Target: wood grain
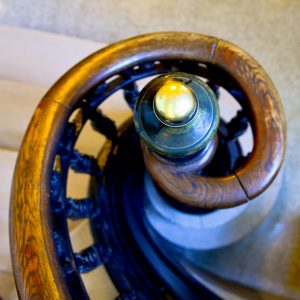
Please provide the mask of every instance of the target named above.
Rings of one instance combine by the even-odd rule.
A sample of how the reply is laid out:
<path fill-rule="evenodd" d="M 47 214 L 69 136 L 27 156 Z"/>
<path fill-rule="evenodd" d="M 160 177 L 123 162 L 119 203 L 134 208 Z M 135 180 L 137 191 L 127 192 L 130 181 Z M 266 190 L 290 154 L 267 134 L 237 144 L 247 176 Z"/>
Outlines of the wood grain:
<path fill-rule="evenodd" d="M 184 204 L 189 206 L 200 207 L 209 209 L 216 208 L 223 208 L 228 207 L 228 198 L 230 199 L 232 206 L 238 205 L 244 203 L 247 197 L 237 178 L 234 175 L 225 177 L 205 177 L 193 174 L 195 172 L 188 173 L 183 171 L 175 165 L 164 162 L 151 152 L 149 150 L 145 144 L 143 144 L 143 151 L 145 164 L 152 177 L 155 181 L 168 195 Z"/>
<path fill-rule="evenodd" d="M 14 275 L 20 299 L 69 299 L 67 287 L 64 285 L 63 274 L 56 258 L 49 214 L 49 193 L 50 173 L 52 169 L 52 163 L 54 158 L 55 150 L 52 145 L 55 145 L 60 137 L 59 133 L 63 124 L 61 121 L 66 117 L 66 109 L 62 106 L 50 101 L 42 101 L 36 110 L 27 132 L 18 157 L 12 187 L 12 200 L 10 210 L 10 241 Z"/>
<path fill-rule="evenodd" d="M 245 164 L 234 172 L 231 176 L 215 178 L 196 176 L 191 172 L 187 172 L 170 164 L 163 162 L 150 152 L 144 150 L 145 163 L 150 173 L 158 185 L 169 195 L 175 199 L 187 205 L 204 208 L 223 208 L 232 207 L 246 202 L 254 198 L 264 191 L 273 181 L 280 169 L 284 158 L 286 143 L 286 121 L 280 98 L 271 80 L 261 66 L 248 54 L 236 46 L 224 40 L 218 40 L 215 46 L 211 61 L 215 65 L 226 71 L 239 83 L 249 100 L 247 104 L 251 113 L 252 126 L 254 133 L 254 148 L 250 157 Z M 202 59 L 200 53 L 198 60 Z"/>
<path fill-rule="evenodd" d="M 161 33 L 142 36 L 117 43 L 98 51 L 79 63 L 58 80 L 43 98 L 35 112 L 23 141 L 16 165 L 12 188 L 10 212 L 10 243 L 13 267 L 18 292 L 21 299 L 69 299 L 70 297 L 62 272 L 61 268 L 56 259 L 50 219 L 49 203 L 50 175 L 58 143 L 65 125 L 75 106 L 85 93 L 93 87 L 125 69 L 148 60 L 191 58 L 195 59 L 199 52 L 209 62 L 216 39 L 211 37 L 185 33 Z"/>
<path fill-rule="evenodd" d="M 285 121 L 279 98 L 273 86 L 265 73 L 254 60 L 237 47 L 212 37 L 189 33 L 180 33 L 169 32 L 141 36 L 117 43 L 98 51 L 79 63 L 58 80 L 41 101 L 32 119 L 22 144 L 16 166 L 12 189 L 10 213 L 10 239 L 13 266 L 18 292 L 21 299 L 69 299 L 70 295 L 62 274 L 61 268 L 56 258 L 52 233 L 49 207 L 50 175 L 58 143 L 66 123 L 73 110 L 84 94 L 93 87 L 125 69 L 147 61 L 171 59 L 186 59 L 206 63 L 213 63 L 223 68 L 239 81 L 253 103 L 251 107 L 255 125 L 255 148 L 248 164 L 234 175 L 224 178 L 206 178 L 185 173 L 179 174 L 167 166 L 156 164 L 151 155 L 146 153 L 145 160 L 149 170 L 164 190 L 173 197 L 190 205 L 209 207 L 225 207 L 239 204 L 256 195 L 269 185 L 278 171 L 283 158 L 285 146 Z"/>
<path fill-rule="evenodd" d="M 286 122 L 283 107 L 278 93 L 271 80 L 262 67 L 248 54 L 236 46 L 226 41 L 219 40 L 213 59 L 214 64 L 221 67 L 236 79 L 241 86 L 249 100 L 248 104 L 251 112 L 254 141 L 254 148 L 250 158 L 245 165 L 236 171 L 235 174 L 249 198 L 252 199 L 261 193 L 271 184 L 278 172 L 282 164 L 284 157 L 286 145 Z"/>

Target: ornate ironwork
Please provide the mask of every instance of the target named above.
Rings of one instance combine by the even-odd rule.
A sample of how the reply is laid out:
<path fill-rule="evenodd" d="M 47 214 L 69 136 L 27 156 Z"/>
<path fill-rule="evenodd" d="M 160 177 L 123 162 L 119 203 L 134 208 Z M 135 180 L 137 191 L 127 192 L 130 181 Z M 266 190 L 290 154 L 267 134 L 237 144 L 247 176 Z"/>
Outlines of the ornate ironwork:
<path fill-rule="evenodd" d="M 179 71 L 195 74 L 208 79 L 208 83 L 218 98 L 219 94 L 219 87 L 223 87 L 229 91 L 243 107 L 245 96 L 234 81 L 222 71 L 213 66 L 187 61 L 151 61 L 123 71 L 90 90 L 82 99 L 79 105 L 74 109 L 74 114 L 67 125 L 56 154 L 57 158 L 51 178 L 51 200 L 53 227 L 53 235 L 59 260 L 72 296 L 77 299 L 89 298 L 79 273 L 88 272 L 106 262 L 110 265 L 110 270 L 114 269 L 114 278 L 119 288 L 120 296 L 116 299 L 147 299 L 147 295 L 143 293 L 143 288 L 137 284 L 131 284 L 131 280 L 138 280 L 129 270 L 125 271 L 131 276 L 130 281 L 125 274 L 124 269 L 130 265 L 123 265 L 124 258 L 118 248 L 114 231 L 107 219 L 106 212 L 100 210 L 94 198 L 89 198 L 76 200 L 67 196 L 66 188 L 69 168 L 77 172 L 88 174 L 101 185 L 103 172 L 98 165 L 96 158 L 82 153 L 74 148 L 76 142 L 86 122 L 91 119 L 93 129 L 103 135 L 109 140 L 116 142 L 118 134 L 114 121 L 103 115 L 98 106 L 106 99 L 118 90 L 123 90 L 125 100 L 132 109 L 138 94 L 137 80 L 168 72 Z M 93 225 L 92 229 L 94 233 L 100 230 L 107 240 L 103 241 L 99 235 L 95 235 L 95 243 L 79 253 L 74 253 L 72 247 L 69 236 L 67 222 L 67 218 L 74 219 L 90 218 Z M 224 135 L 223 141 L 235 139 L 245 132 L 248 122 L 246 111 L 241 111 L 228 125 L 229 134 Z M 200 287 L 205 296 L 216 297 L 204 287 Z M 235 167 L 229 164 L 221 168 L 225 173 Z M 204 174 L 210 171 L 206 168 Z M 103 197 L 106 197 L 103 189 Z M 135 290 L 138 286 L 141 290 Z"/>

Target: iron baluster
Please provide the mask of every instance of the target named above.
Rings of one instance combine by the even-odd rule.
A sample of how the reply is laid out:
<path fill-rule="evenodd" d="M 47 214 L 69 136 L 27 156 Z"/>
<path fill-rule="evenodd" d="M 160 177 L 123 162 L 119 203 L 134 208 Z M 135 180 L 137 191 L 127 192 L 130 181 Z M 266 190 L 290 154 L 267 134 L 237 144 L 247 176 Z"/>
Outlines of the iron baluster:
<path fill-rule="evenodd" d="M 77 268 L 80 273 L 86 273 L 107 262 L 111 253 L 112 252 L 108 251 L 99 250 L 99 245 L 95 244 L 93 245 L 88 247 L 84 249 L 78 253 L 74 253 L 74 257 Z"/>
<path fill-rule="evenodd" d="M 76 220 L 86 218 L 92 218 L 99 214 L 99 207 L 97 207 L 93 198 L 77 199 L 75 200 L 71 198 L 66 198 L 65 201 L 65 207 L 67 218 L 69 218 L 73 220 Z"/>
<path fill-rule="evenodd" d="M 211 86 L 214 92 L 219 96 L 219 87 L 223 86 L 222 82 L 211 75 L 210 66 L 189 61 L 167 61 L 148 62 L 138 65 L 113 76 L 90 90 L 74 110 L 78 110 L 75 116 L 67 125 L 57 151 L 57 156 L 60 160 L 60 168 L 53 170 L 51 181 L 51 205 L 53 213 L 53 222 L 55 231 L 53 233 L 58 257 L 67 282 L 74 296 L 81 295 L 83 299 L 88 297 L 79 274 L 88 272 L 109 261 L 116 269 L 114 280 L 120 282 L 120 296 L 116 299 L 137 299 L 136 283 L 139 279 L 134 276 L 130 279 L 125 274 L 131 274 L 132 270 L 124 271 L 122 252 L 115 248 L 114 241 L 116 237 L 111 223 L 103 216 L 109 212 L 100 210 L 99 205 L 93 196 L 83 199 L 75 199 L 67 197 L 65 189 L 69 167 L 76 172 L 91 175 L 98 183 L 102 181 L 102 171 L 99 167 L 95 158 L 79 152 L 74 146 L 87 120 L 91 120 L 92 128 L 110 140 L 115 141 L 118 133 L 114 122 L 103 114 L 99 108 L 100 104 L 114 93 L 123 89 L 125 99 L 132 109 L 138 92 L 136 81 L 147 77 L 173 71 L 180 71 L 192 73 L 208 79 L 207 83 Z M 75 219 L 89 218 L 91 222 L 95 240 L 94 244 L 77 253 L 73 252 L 69 238 L 66 219 Z M 226 80 L 227 89 L 231 88 L 230 92 L 239 102 L 243 102 L 244 96 L 237 88 L 233 89 L 231 85 Z M 219 169 L 223 172 L 228 167 L 221 165 Z M 102 231 L 102 238 L 97 234 Z M 208 169 L 202 173 L 209 173 Z M 78 283 L 74 289 L 74 282 Z M 101 201 L 105 198 L 103 193 Z"/>

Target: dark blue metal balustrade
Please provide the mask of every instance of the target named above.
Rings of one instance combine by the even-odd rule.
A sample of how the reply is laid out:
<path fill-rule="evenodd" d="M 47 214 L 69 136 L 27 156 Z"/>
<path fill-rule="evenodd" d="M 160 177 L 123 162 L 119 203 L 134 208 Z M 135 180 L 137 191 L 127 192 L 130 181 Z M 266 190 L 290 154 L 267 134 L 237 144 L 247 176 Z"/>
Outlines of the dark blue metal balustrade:
<path fill-rule="evenodd" d="M 211 65 L 200 64 L 190 61 L 151 61 L 127 70 L 100 84 L 88 92 L 75 108 L 71 119 L 67 125 L 57 151 L 51 181 L 51 200 L 53 231 L 57 255 L 72 297 L 76 299 L 84 299 L 88 296 L 80 275 L 90 271 L 104 264 L 120 294 L 117 299 L 163 299 L 171 295 L 177 297 L 184 295 L 190 299 L 213 299 L 218 298 L 205 287 L 197 285 L 177 268 L 176 263 L 169 259 L 164 254 L 151 239 L 151 230 L 143 218 L 142 198 L 146 196 L 143 187 L 143 175 L 145 171 L 142 157 L 139 147 L 139 140 L 130 124 L 123 134 L 118 133 L 115 123 L 101 112 L 101 103 L 114 93 L 123 89 L 125 99 L 132 110 L 139 92 L 137 84 L 137 80 L 168 72 L 179 71 L 198 75 L 205 79 L 218 98 L 220 86 L 224 88 L 243 106 L 246 98 L 236 83 L 222 71 Z M 222 155 L 222 160 L 216 158 L 202 173 L 214 176 L 229 173 L 243 158 L 237 138 L 244 133 L 248 126 L 247 109 L 241 109 L 236 116 L 228 123 L 221 121 L 219 132 L 219 151 Z M 89 119 L 94 130 L 111 141 L 111 149 L 117 150 L 117 154 L 110 154 L 107 165 L 104 169 L 100 169 L 96 158 L 80 152 L 74 148 L 77 140 L 85 124 Z M 77 253 L 73 252 L 66 219 L 76 220 L 89 218 L 95 243 Z M 78 173 L 88 174 L 91 178 L 90 195 L 83 199 L 72 199 L 66 192 L 69 168 Z"/>

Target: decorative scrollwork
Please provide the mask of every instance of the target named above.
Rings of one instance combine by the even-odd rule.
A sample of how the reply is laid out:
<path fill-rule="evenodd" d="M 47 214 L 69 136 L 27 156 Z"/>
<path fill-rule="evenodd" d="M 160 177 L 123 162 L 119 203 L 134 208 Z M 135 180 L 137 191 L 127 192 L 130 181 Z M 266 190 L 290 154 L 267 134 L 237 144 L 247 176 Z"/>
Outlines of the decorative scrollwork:
<path fill-rule="evenodd" d="M 101 245 L 101 241 L 97 241 L 92 245 L 77 253 L 73 253 L 67 227 L 67 219 L 80 219 L 87 218 L 92 219 L 101 214 L 93 198 L 75 199 L 69 197 L 66 193 L 66 186 L 69 168 L 77 172 L 87 174 L 100 181 L 102 175 L 102 171 L 94 157 L 82 153 L 73 148 L 86 122 L 90 120 L 94 130 L 103 135 L 112 142 L 118 138 L 118 132 L 114 121 L 103 114 L 99 107 L 102 102 L 118 90 L 123 90 L 124 97 L 130 108 L 133 109 L 138 92 L 137 80 L 164 73 L 174 71 L 180 71 L 198 75 L 208 79 L 207 83 L 219 98 L 219 90 L 220 86 L 224 87 L 243 105 L 245 97 L 241 91 L 227 78 L 216 76 L 214 68 L 208 64 L 201 64 L 191 61 L 169 61 L 152 61 L 137 65 L 116 75 L 88 91 L 76 108 L 72 117 L 67 124 L 56 154 L 60 160 L 60 167 L 58 171 L 54 168 L 51 178 L 51 205 L 53 216 L 53 235 L 58 257 L 67 282 L 77 281 L 79 286 L 75 290 L 70 285 L 70 292 L 83 297 L 88 297 L 81 280 L 80 273 L 89 272 L 106 262 L 115 254 L 111 248 L 104 249 Z M 235 138 L 244 132 L 249 120 L 244 113 L 240 113 L 230 122 L 231 136 Z M 119 300 L 137 299 L 135 291 L 131 289 L 120 292 Z M 96 225 L 109 235 L 113 235 L 107 224 L 103 222 Z M 120 273 L 122 268 L 120 265 Z"/>

